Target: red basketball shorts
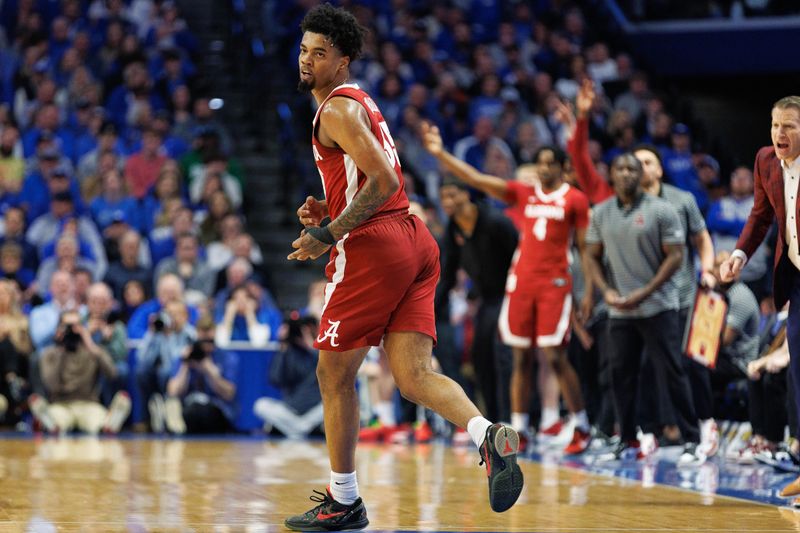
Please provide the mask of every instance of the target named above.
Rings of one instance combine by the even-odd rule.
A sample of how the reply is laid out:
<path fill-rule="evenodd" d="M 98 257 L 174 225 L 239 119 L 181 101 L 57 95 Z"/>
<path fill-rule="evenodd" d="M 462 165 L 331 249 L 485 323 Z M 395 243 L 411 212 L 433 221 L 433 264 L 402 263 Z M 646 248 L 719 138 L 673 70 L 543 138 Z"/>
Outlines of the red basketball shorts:
<path fill-rule="evenodd" d="M 511 273 L 507 282 L 506 293 L 502 307 L 499 322 L 499 328 L 503 342 L 508 346 L 526 348 L 533 346 L 542 347 L 563 346 L 569 338 L 572 303 L 571 289 L 572 285 L 569 275 L 546 275 L 531 277 L 520 283 L 515 274 Z"/>
<path fill-rule="evenodd" d="M 436 339 L 434 308 L 434 295 L 440 272 L 438 246 L 425 225 L 415 216 L 402 214 L 372 221 L 355 229 L 336 244 L 326 269 L 329 282 L 326 287 L 325 300 L 318 335 L 314 344 L 319 350 L 344 351 L 366 346 L 377 346 L 388 331 L 417 331 Z"/>

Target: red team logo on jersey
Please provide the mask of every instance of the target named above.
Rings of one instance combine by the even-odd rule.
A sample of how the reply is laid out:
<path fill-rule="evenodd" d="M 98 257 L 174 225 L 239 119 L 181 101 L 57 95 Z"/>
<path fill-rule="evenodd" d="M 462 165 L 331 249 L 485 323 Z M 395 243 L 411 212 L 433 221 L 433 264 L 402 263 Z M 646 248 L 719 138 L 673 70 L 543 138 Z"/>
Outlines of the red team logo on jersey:
<path fill-rule="evenodd" d="M 322 334 L 317 337 L 317 342 L 323 343 L 326 339 L 330 339 L 330 345 L 333 347 L 338 347 L 339 345 L 337 341 L 338 335 L 338 328 L 340 324 L 340 321 L 335 321 L 328 319 L 329 326 Z"/>

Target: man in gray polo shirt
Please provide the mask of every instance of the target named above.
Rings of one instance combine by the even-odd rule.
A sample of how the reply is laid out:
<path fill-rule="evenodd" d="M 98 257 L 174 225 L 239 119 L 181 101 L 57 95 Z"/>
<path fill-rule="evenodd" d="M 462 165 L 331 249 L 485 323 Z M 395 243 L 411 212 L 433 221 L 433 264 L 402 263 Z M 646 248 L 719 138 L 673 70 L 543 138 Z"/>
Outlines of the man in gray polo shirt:
<path fill-rule="evenodd" d="M 621 432 L 621 442 L 612 455 L 616 458 L 624 457 L 628 448 L 638 456 L 639 452 L 636 437 L 636 402 L 642 348 L 646 349 L 654 367 L 659 384 L 668 391 L 681 432 L 687 443 L 685 452 L 694 456 L 699 435 L 689 384 L 680 362 L 680 334 L 678 328 L 679 297 L 677 288 L 671 278 L 681 265 L 685 237 L 676 212 L 665 200 L 643 193 L 640 183 L 644 168 L 633 153 L 624 153 L 614 159 L 611 169 L 611 178 L 616 196 L 595 207 L 586 237 L 588 266 L 595 282 L 609 307 L 610 362 L 612 378 L 612 390 Z M 604 252 L 609 271 L 607 276 L 601 265 Z"/>
<path fill-rule="evenodd" d="M 679 292 L 679 335 L 683 336 L 690 311 L 695 301 L 697 281 L 693 252 L 697 252 L 701 267 L 701 283 L 709 287 L 715 287 L 716 280 L 712 273 L 714 266 L 714 253 L 713 244 L 702 215 L 692 194 L 662 182 L 664 172 L 660 154 L 656 146 L 644 144 L 634 147 L 634 153 L 643 166 L 641 185 L 644 192 L 666 200 L 676 211 L 685 237 L 685 245 L 682 265 L 672 278 Z M 687 357 L 680 358 L 690 384 L 695 411 L 700 420 L 701 450 L 706 457 L 714 455 L 718 448 L 718 432 L 713 416 L 713 404 L 709 371 L 706 367 Z M 656 377 L 650 358 L 644 357 L 640 386 L 640 403 L 643 407 L 643 429 L 646 433 L 675 422 L 674 409 L 664 390 L 659 390 L 658 394 L 651 393 L 655 386 Z M 647 451 L 643 442 L 642 451 Z"/>

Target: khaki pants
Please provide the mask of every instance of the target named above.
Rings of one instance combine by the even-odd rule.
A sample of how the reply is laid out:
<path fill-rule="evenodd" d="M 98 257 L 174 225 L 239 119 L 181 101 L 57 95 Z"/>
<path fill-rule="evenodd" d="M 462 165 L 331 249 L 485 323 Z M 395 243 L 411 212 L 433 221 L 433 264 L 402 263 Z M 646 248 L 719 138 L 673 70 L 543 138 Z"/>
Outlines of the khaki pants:
<path fill-rule="evenodd" d="M 323 422 L 323 406 L 321 402 L 302 415 L 299 415 L 281 401 L 265 397 L 257 400 L 254 406 L 254 413 L 270 425 L 277 429 L 287 437 L 293 439 L 300 439 L 304 438 Z"/>
<path fill-rule="evenodd" d="M 64 433 L 76 428 L 89 434 L 98 434 L 104 423 L 107 415 L 107 410 L 100 403 L 88 401 L 70 401 L 72 402 L 54 403 L 49 406 L 49 413 L 57 426 L 60 433 Z"/>

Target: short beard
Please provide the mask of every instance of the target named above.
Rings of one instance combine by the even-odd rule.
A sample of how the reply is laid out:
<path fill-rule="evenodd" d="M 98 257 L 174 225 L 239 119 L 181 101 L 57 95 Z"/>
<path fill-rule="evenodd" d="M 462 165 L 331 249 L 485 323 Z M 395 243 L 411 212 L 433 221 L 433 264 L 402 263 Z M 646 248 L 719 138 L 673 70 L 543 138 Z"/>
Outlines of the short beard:
<path fill-rule="evenodd" d="M 313 88 L 313 84 L 303 80 L 299 80 L 297 87 L 297 90 L 301 93 L 306 94 L 311 92 Z"/>

